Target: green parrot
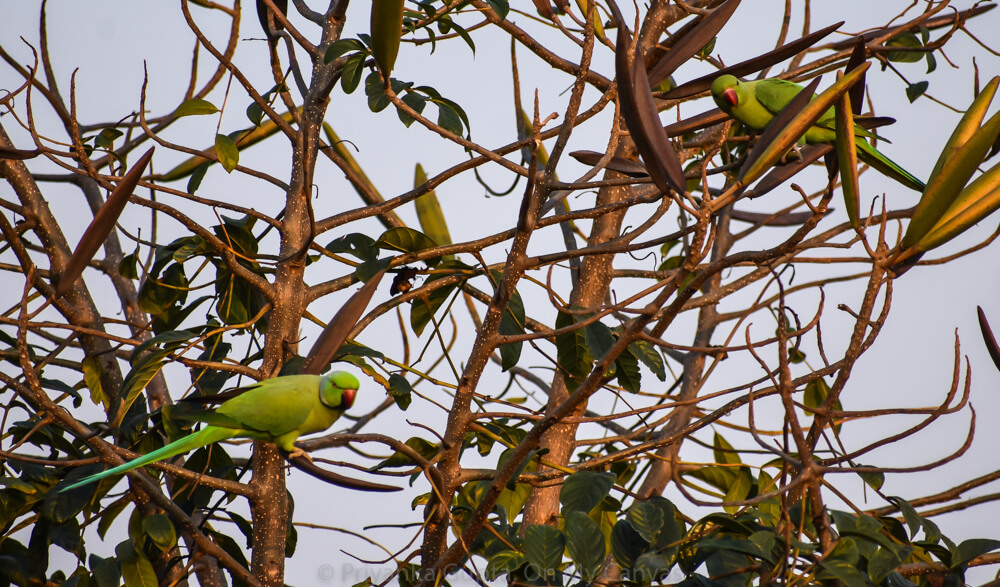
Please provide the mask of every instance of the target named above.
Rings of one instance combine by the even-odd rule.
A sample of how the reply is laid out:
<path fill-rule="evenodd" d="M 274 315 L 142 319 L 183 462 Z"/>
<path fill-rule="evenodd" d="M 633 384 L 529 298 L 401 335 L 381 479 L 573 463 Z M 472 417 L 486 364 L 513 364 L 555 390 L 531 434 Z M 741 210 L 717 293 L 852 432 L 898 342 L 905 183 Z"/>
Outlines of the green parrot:
<path fill-rule="evenodd" d="M 762 132 L 779 112 L 803 89 L 800 85 L 782 79 L 768 79 L 741 83 L 736 77 L 727 74 L 720 76 L 713 81 L 711 92 L 714 100 L 721 110 L 758 132 Z M 876 137 L 873 133 L 855 124 L 857 154 L 862 161 L 905 186 L 921 192 L 926 188 L 925 184 L 874 148 L 864 137 Z M 835 142 L 835 110 L 831 108 L 819 118 L 801 139 L 808 144 Z"/>
<path fill-rule="evenodd" d="M 310 375 L 293 375 L 274 378 L 206 399 L 227 399 L 213 411 L 208 411 L 190 418 L 208 424 L 202 429 L 132 461 L 85 478 L 59 491 L 64 492 L 115 475 L 223 440 L 236 437 L 270 441 L 292 455 L 305 455 L 293 444 L 299 436 L 327 430 L 353 403 L 360 382 L 354 375 L 343 371 L 335 371 L 326 376 Z"/>

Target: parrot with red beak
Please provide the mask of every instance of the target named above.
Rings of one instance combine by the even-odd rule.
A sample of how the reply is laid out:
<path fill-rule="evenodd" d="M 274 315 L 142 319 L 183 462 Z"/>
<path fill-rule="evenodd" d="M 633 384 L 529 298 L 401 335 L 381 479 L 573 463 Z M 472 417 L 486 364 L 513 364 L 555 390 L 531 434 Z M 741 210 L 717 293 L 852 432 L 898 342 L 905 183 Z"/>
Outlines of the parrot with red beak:
<path fill-rule="evenodd" d="M 711 87 L 711 95 L 720 109 L 756 132 L 763 132 L 776 115 L 803 89 L 800 85 L 782 79 L 768 79 L 746 82 L 741 81 L 734 76 L 726 74 L 715 79 Z M 878 151 L 865 138 L 875 138 L 875 134 L 855 124 L 855 139 L 858 157 L 866 164 L 911 189 L 923 192 L 926 186 L 923 182 Z M 800 140 L 806 144 L 831 144 L 835 142 L 835 110 L 831 108 L 814 123 Z"/>
<path fill-rule="evenodd" d="M 290 375 L 265 380 L 250 386 L 198 400 L 225 400 L 217 408 L 185 417 L 209 424 L 200 430 L 129 462 L 85 478 L 59 490 L 63 492 L 220 441 L 232 438 L 246 438 L 272 442 L 292 456 L 306 455 L 303 451 L 293 445 L 299 436 L 327 430 L 353 403 L 359 386 L 359 380 L 349 372 L 335 371 L 325 376 L 311 375 Z"/>

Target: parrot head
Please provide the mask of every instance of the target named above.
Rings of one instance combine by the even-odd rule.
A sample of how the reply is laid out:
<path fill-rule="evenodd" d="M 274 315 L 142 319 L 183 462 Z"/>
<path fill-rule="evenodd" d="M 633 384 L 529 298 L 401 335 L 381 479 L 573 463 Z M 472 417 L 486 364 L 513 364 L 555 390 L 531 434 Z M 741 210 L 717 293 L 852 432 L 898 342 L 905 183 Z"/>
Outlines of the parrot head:
<path fill-rule="evenodd" d="M 319 390 L 320 400 L 323 404 L 332 409 L 347 410 L 352 406 L 360 384 L 357 378 L 350 373 L 343 371 L 334 371 L 320 380 Z"/>
<path fill-rule="evenodd" d="M 711 93 L 718 106 L 724 111 L 728 113 L 734 108 L 739 107 L 739 97 L 736 89 L 740 81 L 734 76 L 728 74 L 720 76 L 713 81 L 711 88 Z"/>

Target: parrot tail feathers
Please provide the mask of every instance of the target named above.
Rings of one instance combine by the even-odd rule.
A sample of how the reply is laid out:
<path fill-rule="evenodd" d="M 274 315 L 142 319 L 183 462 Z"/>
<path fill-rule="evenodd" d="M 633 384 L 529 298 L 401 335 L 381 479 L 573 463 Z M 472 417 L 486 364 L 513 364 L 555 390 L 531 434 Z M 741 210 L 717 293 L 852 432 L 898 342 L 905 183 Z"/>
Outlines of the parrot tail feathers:
<path fill-rule="evenodd" d="M 863 139 L 857 138 L 856 143 L 858 157 L 864 162 L 884 175 L 893 179 L 905 186 L 922 193 L 927 186 L 921 180 L 911 174 L 880 152 Z"/>
<path fill-rule="evenodd" d="M 172 457 L 238 435 L 241 430 L 211 426 L 207 426 L 201 430 L 184 437 L 142 456 L 118 466 L 90 476 L 59 490 L 62 493 L 100 480 L 107 477 L 124 473 L 139 467 Z"/>

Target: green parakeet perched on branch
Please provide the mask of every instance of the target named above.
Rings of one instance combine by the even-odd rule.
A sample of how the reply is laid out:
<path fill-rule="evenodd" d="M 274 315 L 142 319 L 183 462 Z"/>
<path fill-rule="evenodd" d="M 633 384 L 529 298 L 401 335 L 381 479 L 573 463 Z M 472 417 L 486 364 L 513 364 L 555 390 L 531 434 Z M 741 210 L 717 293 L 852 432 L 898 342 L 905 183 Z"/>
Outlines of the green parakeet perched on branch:
<path fill-rule="evenodd" d="M 711 95 L 721 110 L 758 132 L 763 131 L 773 119 L 803 88 L 795 83 L 779 79 L 768 79 L 756 81 L 742 82 L 732 75 L 722 75 L 715 79 L 711 87 Z M 869 144 L 865 137 L 871 138 L 876 135 L 855 124 L 856 143 L 858 157 L 867 164 L 907 187 L 922 192 L 926 187 L 924 183 L 885 156 Z M 801 138 L 806 144 L 835 143 L 835 112 L 831 107 Z"/>
<path fill-rule="evenodd" d="M 248 387 L 206 398 L 226 401 L 213 411 L 205 411 L 189 418 L 208 424 L 204 428 L 141 457 L 103 472 L 87 477 L 61 490 L 66 491 L 115 475 L 223 440 L 238 437 L 272 442 L 293 456 L 303 453 L 293 445 L 299 436 L 327 430 L 353 403 L 360 382 L 354 375 L 343 371 L 335 371 L 326 376 L 310 375 L 292 375 L 265 380 Z"/>

